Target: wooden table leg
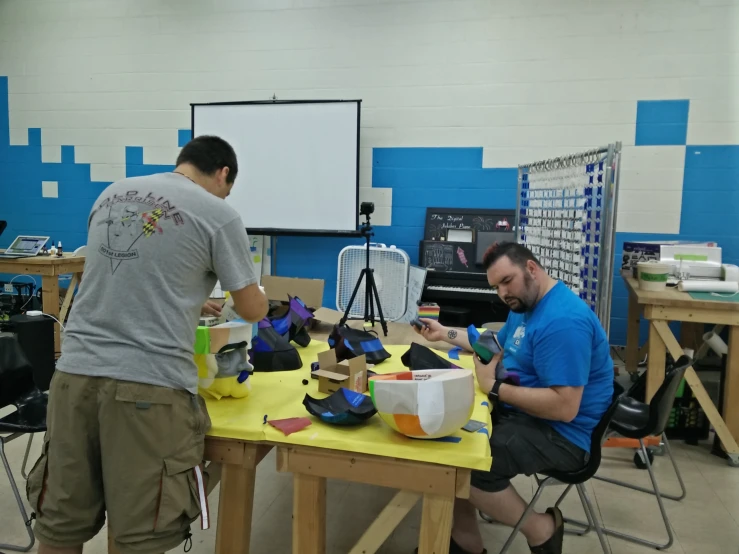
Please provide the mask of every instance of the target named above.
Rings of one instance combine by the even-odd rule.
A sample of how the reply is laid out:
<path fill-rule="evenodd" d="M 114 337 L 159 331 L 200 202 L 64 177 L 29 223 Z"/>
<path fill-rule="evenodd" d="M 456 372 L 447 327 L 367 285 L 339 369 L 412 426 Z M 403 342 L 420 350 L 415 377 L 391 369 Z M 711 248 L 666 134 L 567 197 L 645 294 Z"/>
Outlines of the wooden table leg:
<path fill-rule="evenodd" d="M 695 397 L 713 426 L 727 453 L 733 465 L 739 465 L 739 445 L 726 424 L 725 419 L 719 413 L 705 389 L 694 369 L 690 366 L 685 374 L 685 381 L 690 387 Z M 682 349 L 665 321 L 653 321 L 656 333 L 660 335 L 662 340 L 674 358 L 678 359 L 682 353 Z"/>
<path fill-rule="evenodd" d="M 649 338 L 646 387 L 646 402 L 649 402 L 663 382 L 665 375 L 666 353 L 666 346 L 655 325 L 655 321 L 650 321 L 649 332 Z"/>
<path fill-rule="evenodd" d="M 723 409 L 724 413 L 724 420 L 732 436 L 739 442 L 739 326 L 731 326 L 729 330 L 728 352 L 726 362 L 725 385 Z"/>
<path fill-rule="evenodd" d="M 60 312 L 59 297 L 59 283 L 58 276 L 50 276 L 44 275 L 42 278 L 42 308 L 45 313 L 59 319 Z M 59 323 L 54 323 L 54 337 L 55 353 L 61 352 L 60 328 Z"/>
<path fill-rule="evenodd" d="M 326 548 L 326 479 L 322 477 L 295 473 L 294 478 L 293 525 L 292 550 L 293 554 L 325 554 Z"/>
<path fill-rule="evenodd" d="M 73 298 L 75 289 L 79 283 L 81 274 L 77 273 L 72 276 L 71 280 L 63 301 L 60 311 L 59 320 L 63 323 L 65 320 Z"/>
<path fill-rule="evenodd" d="M 251 468 L 230 464 L 224 464 L 222 469 L 215 553 L 220 554 L 242 553 L 248 554 L 250 549 L 251 530 L 256 467 Z"/>
<path fill-rule="evenodd" d="M 681 324 L 680 343 L 682 347 L 692 349 L 695 353 L 699 349 L 703 342 L 704 329 L 705 325 L 703 323 L 687 322 L 682 322 Z"/>
<path fill-rule="evenodd" d="M 425 494 L 423 500 L 422 515 L 418 554 L 448 554 L 450 543 L 453 518 L 454 498 L 430 494 Z"/>
<path fill-rule="evenodd" d="M 639 341 L 640 329 L 641 309 L 634 295 L 630 293 L 629 300 L 627 318 L 627 327 L 626 350 L 625 368 L 630 373 L 636 373 L 638 369 L 639 357 Z"/>

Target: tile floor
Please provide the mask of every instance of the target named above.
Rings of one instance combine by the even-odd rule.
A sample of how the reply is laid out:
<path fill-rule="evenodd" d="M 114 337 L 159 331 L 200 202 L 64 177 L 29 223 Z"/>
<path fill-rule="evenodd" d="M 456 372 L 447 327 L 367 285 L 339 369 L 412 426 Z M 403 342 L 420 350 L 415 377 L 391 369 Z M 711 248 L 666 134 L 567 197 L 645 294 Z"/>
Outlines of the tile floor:
<path fill-rule="evenodd" d="M 739 470 L 728 467 L 724 461 L 710 454 L 707 445 L 692 447 L 676 440 L 672 445 L 689 494 L 682 502 L 664 501 L 675 532 L 675 544 L 666 552 L 696 554 L 731 554 L 739 552 Z M 290 475 L 276 473 L 274 455 L 270 455 L 260 466 L 257 477 L 253 526 L 252 554 L 278 554 L 291 552 L 291 520 L 292 492 Z M 331 481 L 328 487 L 328 554 L 346 554 L 377 514 L 393 495 L 393 491 L 370 486 Z M 655 499 L 651 496 L 592 480 L 587 488 L 601 518 L 607 526 L 645 535 L 654 540 L 662 540 L 665 536 Z M 9 486 L 4 475 L 0 474 L 0 543 L 24 540 L 24 533 Z M 648 474 L 633 467 L 631 450 L 607 450 L 600 473 L 648 486 Z M 380 551 L 384 554 L 409 554 L 415 549 L 420 520 L 419 505 L 397 529 Z M 593 535 L 584 537 L 566 536 L 565 552 L 571 554 L 600 552 L 597 536 Z M 481 522 L 487 548 L 491 554 L 499 551 L 507 536 L 506 528 Z M 658 481 L 665 491 L 677 491 L 677 483 L 667 457 L 658 457 L 655 462 Z M 214 549 L 215 531 L 194 531 L 192 554 L 212 553 Z M 25 484 L 19 474 L 25 441 L 16 440 L 5 447 L 22 491 Z M 613 554 L 647 553 L 653 550 L 609 537 Z M 584 517 L 575 493 L 564 501 L 564 514 L 574 518 Z M 86 547 L 85 554 L 101 554 L 106 552 L 106 539 L 104 531 Z M 527 500 L 533 495 L 535 482 L 530 478 L 516 478 L 515 485 Z M 510 550 L 511 554 L 528 553 L 524 538 L 518 538 Z M 543 508 L 552 504 L 559 487 L 546 492 L 540 504 Z M 210 506 L 217 510 L 217 488 L 210 500 Z M 35 440 L 32 458 L 37 457 L 40 440 Z"/>

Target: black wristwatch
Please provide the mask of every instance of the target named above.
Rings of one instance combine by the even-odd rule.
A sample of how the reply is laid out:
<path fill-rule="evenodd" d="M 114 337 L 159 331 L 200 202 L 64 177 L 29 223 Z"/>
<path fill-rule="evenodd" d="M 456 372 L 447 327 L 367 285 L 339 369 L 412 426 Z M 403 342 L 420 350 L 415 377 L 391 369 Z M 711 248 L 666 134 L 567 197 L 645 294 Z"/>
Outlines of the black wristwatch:
<path fill-rule="evenodd" d="M 499 391 L 500 387 L 503 383 L 502 381 L 498 380 L 496 380 L 488 396 L 491 400 L 496 401 L 499 399 Z"/>

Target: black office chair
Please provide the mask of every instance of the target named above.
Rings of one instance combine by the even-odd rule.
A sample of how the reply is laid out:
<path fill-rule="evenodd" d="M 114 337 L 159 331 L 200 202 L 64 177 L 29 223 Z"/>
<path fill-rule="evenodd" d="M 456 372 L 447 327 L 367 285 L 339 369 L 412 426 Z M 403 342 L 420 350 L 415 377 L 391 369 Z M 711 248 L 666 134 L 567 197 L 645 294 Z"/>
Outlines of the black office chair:
<path fill-rule="evenodd" d="M 38 390 L 42 392 L 48 392 L 55 369 L 53 346 L 54 321 L 46 318 L 40 322 L 35 322 L 35 326 L 31 331 L 34 342 L 29 344 L 27 331 L 26 340 L 19 340 L 20 346 L 30 363 L 34 382 Z M 28 440 L 21 468 L 21 474 L 24 479 L 28 479 L 26 469 L 35 433 L 29 433 Z M 45 339 L 52 345 L 51 349 L 29 352 L 29 348 L 33 348 L 36 341 L 40 339 L 37 333 L 46 333 Z M 21 320 L 28 319 L 25 315 L 16 315 L 11 318 L 11 324 L 17 323 Z"/>
<path fill-rule="evenodd" d="M 672 453 L 666 432 L 663 431 L 661 438 L 661 443 L 663 451 L 669 458 L 672 465 L 681 490 L 680 494 L 670 494 L 660 491 L 661 496 L 675 501 L 680 501 L 686 497 L 687 491 L 675 458 Z M 625 394 L 625 396 L 632 397 L 637 399 L 643 402 L 646 383 L 646 373 L 643 373 Z M 601 481 L 607 482 L 649 494 L 655 494 L 654 490 L 611 478 L 596 475 L 594 478 Z M 640 449 L 634 459 L 635 462 L 640 469 L 647 469 L 642 459 L 643 454 Z M 617 424 L 621 422 L 614 420 Z"/>
<path fill-rule="evenodd" d="M 36 388 L 31 367 L 15 337 L 11 336 L 0 337 L 0 409 L 13 405 L 17 409 L 0 420 L 0 455 L 29 538 L 29 543 L 24 546 L 5 544 L 0 544 L 0 549 L 28 552 L 36 542 L 30 520 L 6 456 L 4 448 L 6 444 L 26 434 L 46 431 L 47 396 Z"/>
<path fill-rule="evenodd" d="M 544 490 L 547 486 L 564 484 L 568 486 L 554 505 L 558 507 L 574 485 L 581 500 L 589 525 L 585 526 L 586 530 L 577 534 L 584 534 L 591 529 L 596 529 L 604 554 L 610 554 L 610 549 L 605 537 L 601 531 L 602 527 L 597 522 L 597 517 L 586 491 L 584 484 L 596 473 L 600 465 L 602 444 L 605 439 L 612 417 L 619 407 L 620 398 L 615 398 L 592 433 L 590 455 L 585 466 L 573 472 L 546 471 L 541 473 L 546 477 L 541 479 L 536 475 L 538 489 L 501 550 L 500 554 L 506 553 L 526 519 L 530 514 Z"/>
<path fill-rule="evenodd" d="M 656 497 L 669 539 L 664 545 L 610 529 L 602 528 L 603 533 L 632 542 L 661 550 L 669 548 L 673 542 L 673 532 L 663 502 L 663 496 L 660 492 L 643 439 L 650 436 L 662 436 L 683 490 L 683 496 L 671 498 L 678 500 L 685 496 L 685 488 L 664 434 L 674 403 L 675 395 L 687 369 L 692 365 L 692 360 L 686 356 L 681 356 L 666 372 L 664 381 L 648 405 L 627 395 L 621 397 L 611 422 L 609 434 L 617 434 L 626 438 L 638 439 L 641 452 L 653 487 L 652 491 L 608 478 L 595 478 L 652 494 Z M 575 524 L 588 528 L 583 522 L 568 521 Z"/>

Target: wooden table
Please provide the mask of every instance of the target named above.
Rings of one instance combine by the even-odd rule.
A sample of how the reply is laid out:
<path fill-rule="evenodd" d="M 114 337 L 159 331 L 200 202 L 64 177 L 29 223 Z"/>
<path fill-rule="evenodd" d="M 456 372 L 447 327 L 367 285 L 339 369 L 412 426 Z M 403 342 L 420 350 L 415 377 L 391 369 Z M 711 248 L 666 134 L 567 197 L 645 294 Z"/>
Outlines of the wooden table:
<path fill-rule="evenodd" d="M 693 299 L 689 294 L 673 288 L 658 292 L 641 290 L 633 277 L 623 277 L 629 293 L 626 356 L 626 369 L 632 373 L 636 372 L 639 356 L 639 326 L 642 313 L 649 323 L 646 397 L 650 399 L 664 380 L 666 356 L 668 350 L 675 360 L 684 353 L 682 348 L 668 326 L 668 321 L 683 321 L 683 337 L 692 337 L 693 343 L 685 346 L 696 347 L 695 337 L 702 334 L 703 324 L 726 325 L 729 329 L 729 340 L 725 380 L 724 413 L 722 418 L 692 367 L 685 373 L 685 379 L 715 430 L 728 455 L 730 465 L 739 466 L 739 377 L 739 304 L 733 302 L 700 300 Z"/>
<path fill-rule="evenodd" d="M 42 279 L 42 291 L 43 301 L 42 308 L 45 313 L 53 316 L 60 321 L 64 321 L 70 306 L 75 289 L 81 277 L 86 257 L 69 254 L 65 254 L 61 257 L 51 256 L 42 256 L 14 259 L 0 259 L 0 273 L 17 274 L 40 275 Z M 60 298 L 59 275 L 72 273 L 73 275 L 62 305 L 60 306 Z M 59 324 L 55 323 L 55 351 L 58 355 L 61 349 L 60 330 Z"/>
<path fill-rule="evenodd" d="M 374 554 L 420 499 L 423 503 L 418 554 L 443 554 L 448 552 L 451 534 L 454 498 L 469 498 L 471 470 L 435 464 L 427 464 L 406 460 L 318 448 L 222 439 L 207 437 L 206 442 L 206 459 L 222 465 L 222 470 L 215 552 L 221 554 L 237 552 L 249 554 L 250 548 L 253 502 L 257 466 L 273 447 L 277 447 L 277 471 L 294 473 L 292 554 L 324 554 L 326 549 L 326 482 L 328 478 L 393 488 L 399 491 L 362 535 L 349 554 Z"/>
<path fill-rule="evenodd" d="M 358 428 L 350 429 L 350 434 L 362 433 L 363 444 L 341 449 L 331 448 L 325 437 L 327 426 L 317 421 L 304 431 L 285 437 L 271 427 L 262 425 L 260 414 L 267 412 L 270 418 L 307 415 L 302 405 L 287 408 L 306 393 L 317 395 L 315 382 L 297 389 L 292 381 L 304 378 L 311 359 L 299 347 L 305 368 L 299 371 L 263 374 L 272 386 L 283 386 L 280 402 L 268 400 L 263 393 L 257 400 L 259 374 L 255 374 L 254 401 L 260 405 L 249 405 L 250 396 L 242 403 L 247 411 L 242 411 L 236 403 L 208 403 L 215 429 L 206 438 L 206 460 L 222 465 L 216 544 L 216 553 L 249 553 L 256 468 L 273 447 L 277 449 L 277 470 L 294 474 L 293 527 L 293 554 L 324 554 L 326 546 L 326 480 L 333 479 L 390 487 L 399 491 L 351 550 L 349 554 L 370 554 L 375 553 L 420 499 L 423 503 L 419 548 L 420 554 L 442 554 L 448 552 L 455 498 L 468 498 L 470 490 L 471 466 L 470 449 L 463 444 L 480 445 L 477 461 L 490 467 L 490 456 L 487 435 L 460 432 L 463 446 L 425 441 L 412 441 L 395 433 L 376 418 Z M 396 360 L 405 349 L 391 349 L 393 339 L 404 342 L 411 337 L 426 342 L 414 334 L 408 335 L 408 324 L 391 326 L 391 336 L 382 339 Z M 432 448 L 467 448 L 458 455 L 465 460 L 452 460 L 447 449 L 446 463 L 434 463 Z M 238 431 L 240 424 L 248 438 L 256 414 L 262 439 L 248 440 L 224 436 Z M 489 409 L 481 405 L 484 395 L 479 392 L 473 418 L 489 420 Z M 384 441 L 384 455 L 373 455 L 374 445 Z M 320 327 L 311 334 L 316 338 L 324 336 Z M 225 423 L 215 428 L 218 419 Z M 472 364 L 469 356 L 464 365 Z"/>

